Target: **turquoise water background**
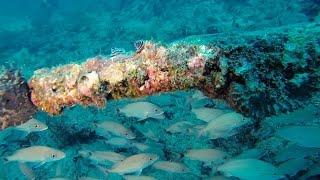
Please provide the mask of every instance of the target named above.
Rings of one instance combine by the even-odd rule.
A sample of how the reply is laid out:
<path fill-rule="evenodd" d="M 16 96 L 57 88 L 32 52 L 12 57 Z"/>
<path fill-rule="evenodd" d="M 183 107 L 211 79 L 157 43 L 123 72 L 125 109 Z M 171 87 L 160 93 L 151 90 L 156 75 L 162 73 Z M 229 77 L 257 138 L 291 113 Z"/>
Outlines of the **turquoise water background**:
<path fill-rule="evenodd" d="M 81 62 L 90 57 L 101 55 L 109 55 L 111 47 L 123 48 L 127 51 L 134 50 L 133 42 L 141 39 L 164 43 L 169 43 L 192 35 L 215 34 L 230 32 L 240 32 L 244 33 L 269 28 L 298 24 L 320 23 L 320 0 L 228 0 L 224 1 L 214 0 L 31 0 L 0 0 L 0 65 L 4 65 L 21 70 L 24 77 L 29 80 L 35 70 L 45 67 L 51 67 L 72 62 Z M 304 175 L 313 170 L 320 174 L 320 166 L 316 161 L 320 158 L 314 154 L 320 153 L 319 149 L 298 148 L 280 138 L 270 137 L 258 140 L 250 137 L 238 137 L 220 141 L 208 141 L 195 135 L 177 134 L 170 134 L 164 130 L 171 125 L 182 120 L 191 122 L 196 125 L 203 125 L 190 110 L 195 107 L 213 107 L 225 110 L 232 111 L 229 105 L 207 98 L 195 105 L 190 103 L 190 98 L 195 92 L 190 90 L 155 95 L 138 99 L 127 99 L 109 102 L 105 108 L 99 109 L 92 107 L 85 108 L 77 106 L 67 109 L 61 116 L 53 117 L 41 112 L 36 115 L 37 119 L 46 123 L 50 128 L 46 131 L 30 134 L 26 137 L 20 138 L 19 133 L 5 132 L 10 137 L 0 149 L 1 157 L 6 157 L 21 148 L 36 145 L 44 145 L 54 147 L 67 153 L 66 159 L 53 163 L 49 163 L 32 170 L 37 179 L 61 178 L 78 179 L 85 176 L 100 179 L 119 179 L 123 178 L 115 173 L 108 176 L 95 167 L 88 159 L 83 158 L 78 155 L 78 150 L 108 150 L 118 152 L 128 156 L 141 152 L 135 147 L 115 147 L 105 144 L 105 139 L 94 135 L 94 123 L 106 120 L 114 120 L 132 129 L 137 135 L 136 141 L 152 147 L 146 151 L 158 154 L 162 160 L 169 160 L 183 163 L 188 166 L 192 173 L 183 174 L 166 172 L 149 167 L 143 171 L 143 175 L 152 176 L 160 180 L 169 179 L 205 179 L 216 175 L 212 168 L 204 167 L 201 163 L 184 159 L 183 154 L 190 148 L 217 148 L 227 152 L 234 157 L 243 151 L 253 149 L 263 150 L 260 155 L 253 155 L 277 166 L 283 162 L 290 160 L 288 152 L 292 152 L 293 156 L 314 157 L 309 161 L 298 161 L 295 165 L 285 167 L 298 169 L 299 174 L 291 179 L 308 179 Z M 149 120 L 144 123 L 140 123 L 119 113 L 118 109 L 128 104 L 137 101 L 149 101 L 159 106 L 166 112 L 166 120 L 159 121 Z M 295 122 L 307 124 L 319 119 L 318 109 L 313 107 L 301 108 L 298 113 L 271 118 L 263 121 L 267 125 L 258 132 L 262 134 L 270 130 L 270 124 L 266 121 L 273 122 L 272 127 Z M 15 162 L 5 164 L 1 162 L 0 179 L 28 179 Z M 155 141 L 146 137 L 142 134 L 150 129 L 159 140 Z M 274 153 L 288 151 L 284 156 Z M 243 133 L 249 133 L 250 129 L 245 129 Z M 307 114 L 310 121 L 305 121 Z"/>
<path fill-rule="evenodd" d="M 162 42 L 169 42 L 192 35 L 220 33 L 234 31 L 251 31 L 266 28 L 298 23 L 319 21 L 319 0 L 281 0 L 277 1 L 269 0 L 245 0 L 241 1 L 233 0 L 224 1 L 212 0 L 157 0 L 153 1 L 141 0 L 78 0 L 37 0 L 31 1 L 19 0 L 3 1 L 0 7 L 0 51 L 1 63 L 8 63 L 20 68 L 24 68 L 24 74 L 28 79 L 35 69 L 62 64 L 72 61 L 79 61 L 100 54 L 109 54 L 112 47 L 117 47 L 132 50 L 134 41 L 141 39 L 150 39 Z"/>

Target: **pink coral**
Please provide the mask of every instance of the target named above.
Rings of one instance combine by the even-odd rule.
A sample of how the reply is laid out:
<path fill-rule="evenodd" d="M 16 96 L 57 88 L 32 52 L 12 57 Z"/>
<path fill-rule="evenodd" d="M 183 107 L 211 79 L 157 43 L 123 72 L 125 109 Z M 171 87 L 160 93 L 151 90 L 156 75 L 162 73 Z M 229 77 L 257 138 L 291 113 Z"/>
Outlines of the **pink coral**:
<path fill-rule="evenodd" d="M 196 70 L 203 69 L 205 65 L 205 61 L 204 57 L 200 56 L 195 56 L 197 57 L 192 57 L 188 62 L 188 68 L 191 70 Z"/>

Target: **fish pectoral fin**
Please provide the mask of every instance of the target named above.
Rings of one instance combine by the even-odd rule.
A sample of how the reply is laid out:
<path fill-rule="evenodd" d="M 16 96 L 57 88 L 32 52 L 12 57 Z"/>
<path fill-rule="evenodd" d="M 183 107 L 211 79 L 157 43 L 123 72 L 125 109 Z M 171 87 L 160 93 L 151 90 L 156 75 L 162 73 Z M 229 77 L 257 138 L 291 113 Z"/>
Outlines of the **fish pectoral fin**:
<path fill-rule="evenodd" d="M 137 120 L 139 123 L 139 121 L 143 121 L 147 118 L 142 118 Z"/>
<path fill-rule="evenodd" d="M 107 178 L 109 174 L 110 172 L 111 174 L 111 170 L 103 167 L 99 165 L 96 165 L 96 167 L 102 174 L 103 172 L 103 175 Z"/>
<path fill-rule="evenodd" d="M 43 161 L 43 162 L 36 163 L 32 165 L 32 170 L 34 170 L 44 165 L 46 162 Z"/>
<path fill-rule="evenodd" d="M 140 171 L 135 172 L 135 175 L 140 176 L 142 172 L 142 169 L 138 170 Z"/>

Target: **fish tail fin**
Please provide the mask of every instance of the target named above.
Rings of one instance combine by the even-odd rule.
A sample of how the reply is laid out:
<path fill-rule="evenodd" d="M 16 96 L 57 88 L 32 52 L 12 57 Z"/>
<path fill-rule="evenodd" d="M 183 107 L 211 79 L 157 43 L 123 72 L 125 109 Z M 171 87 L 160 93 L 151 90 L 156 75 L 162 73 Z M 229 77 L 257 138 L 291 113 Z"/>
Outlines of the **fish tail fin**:
<path fill-rule="evenodd" d="M 198 129 L 197 136 L 198 138 L 203 137 L 204 137 L 205 133 L 203 129 L 199 130 Z"/>
<path fill-rule="evenodd" d="M 104 174 L 105 177 L 107 178 L 110 172 L 110 170 L 99 165 L 96 165 L 97 169 Z"/>
<path fill-rule="evenodd" d="M 25 176 L 28 180 L 32 180 L 36 179 L 36 177 L 32 169 L 27 166 L 27 165 L 23 163 L 19 163 L 19 168 L 20 170 Z"/>

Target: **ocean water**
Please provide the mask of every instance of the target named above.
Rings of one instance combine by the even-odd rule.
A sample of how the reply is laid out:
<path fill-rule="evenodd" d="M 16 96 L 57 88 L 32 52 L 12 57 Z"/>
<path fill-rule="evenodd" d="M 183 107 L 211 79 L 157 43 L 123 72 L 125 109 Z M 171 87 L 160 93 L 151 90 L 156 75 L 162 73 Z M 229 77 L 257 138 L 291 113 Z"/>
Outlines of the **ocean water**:
<path fill-rule="evenodd" d="M 40 110 L 32 117 L 49 127 L 40 131 L 27 133 L 19 128 L 13 127 L 0 131 L 0 179 L 97 179 L 174 179 L 298 179 L 320 179 L 320 95 L 319 91 L 320 69 L 320 0 L 229 0 L 225 1 L 211 0 L 45 0 L 27 1 L 23 0 L 0 0 L 0 65 L 10 69 L 19 70 L 27 82 L 37 69 L 50 68 L 72 63 L 80 63 L 91 57 L 100 56 L 110 56 L 112 48 L 120 48 L 130 53 L 135 51 L 134 42 L 138 40 L 149 40 L 169 46 L 176 43 L 208 42 L 250 55 L 243 57 L 239 54 L 227 56 L 226 66 L 235 72 L 234 79 L 241 79 L 241 90 L 234 88 L 235 95 L 229 94 L 217 97 L 209 97 L 194 88 L 154 94 L 137 98 L 124 98 L 110 101 L 102 108 L 77 105 L 65 108 L 62 114 L 54 116 Z M 129 105 L 138 102 L 149 102 L 163 112 L 163 118 L 153 116 L 143 119 L 131 116 L 123 110 Z M 117 153 L 126 158 L 143 153 L 147 153 L 158 156 L 155 161 L 141 158 L 129 161 L 123 160 L 112 161 L 103 159 L 113 158 L 117 155 L 98 155 L 100 151 Z M 50 147 L 65 153 L 64 157 L 55 161 L 49 160 L 54 153 L 47 151 L 42 155 L 38 148 L 19 155 L 19 150 L 38 146 Z M 134 134 L 134 138 L 123 138 L 123 130 L 117 126 L 110 126 L 99 129 L 99 124 L 108 121 L 118 123 Z M 124 174 L 111 171 L 121 162 L 124 167 L 132 166 L 137 169 Z M 132 110 L 136 113 L 156 115 L 147 108 L 155 108 L 149 104 Z M 209 137 L 203 134 L 211 121 L 214 128 L 209 131 Z M 8 161 L 14 154 L 21 159 Z M 1 110 L 9 102 L 1 102 Z M 35 159 L 45 157 L 37 162 L 25 159 Z M 275 42 L 284 43 L 283 47 L 278 47 Z M 261 81 L 273 82 L 261 85 Z M 221 60 L 220 68 L 225 67 Z M 281 58 L 277 59 L 280 50 Z M 262 66 L 259 61 L 266 62 Z M 191 152 L 199 149 L 203 151 Z M 246 48 L 250 50 L 240 51 Z"/>

